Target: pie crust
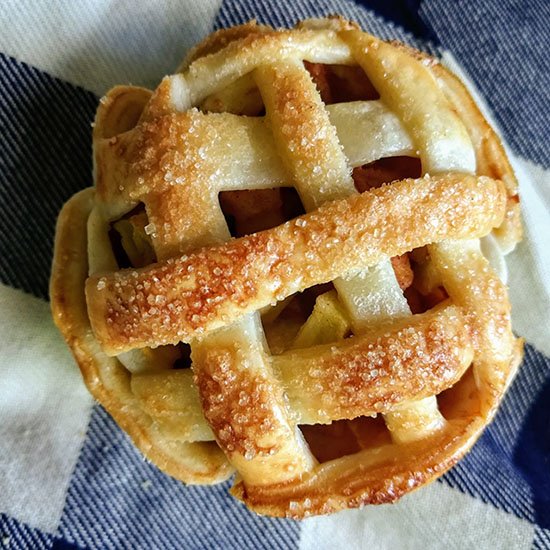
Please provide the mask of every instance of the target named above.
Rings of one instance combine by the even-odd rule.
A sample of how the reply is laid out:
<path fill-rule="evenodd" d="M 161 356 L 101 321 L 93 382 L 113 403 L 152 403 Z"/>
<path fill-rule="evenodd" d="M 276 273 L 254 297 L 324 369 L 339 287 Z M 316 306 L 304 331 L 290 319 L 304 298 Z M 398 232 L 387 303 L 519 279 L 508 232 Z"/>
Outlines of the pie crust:
<path fill-rule="evenodd" d="M 187 483 L 214 484 L 238 472 L 231 492 L 257 513 L 298 518 L 369 504 L 388 503 L 443 474 L 464 455 L 492 419 L 520 361 L 523 344 L 512 335 L 503 259 L 521 237 L 517 183 L 501 143 L 460 81 L 436 60 L 400 44 L 384 42 L 361 31 L 356 25 L 337 17 L 303 22 L 294 30 L 276 30 L 252 23 L 214 33 L 192 51 L 177 73 L 163 79 L 155 92 L 130 86 L 115 87 L 100 101 L 93 133 L 95 186 L 77 193 L 64 207 L 58 219 L 51 283 L 52 313 L 79 365 L 88 388 L 149 459 L 165 472 Z M 284 195 L 265 190 L 295 188 L 305 212 L 288 220 L 283 216 Z M 225 203 L 242 226 L 277 225 L 232 237 L 220 203 Z M 393 178 L 391 170 L 403 171 L 398 158 L 412 158 L 422 171 L 414 176 Z M 192 368 L 176 368 L 185 356 L 183 343 L 190 345 Z M 313 310 L 297 317 L 315 291 Z"/>

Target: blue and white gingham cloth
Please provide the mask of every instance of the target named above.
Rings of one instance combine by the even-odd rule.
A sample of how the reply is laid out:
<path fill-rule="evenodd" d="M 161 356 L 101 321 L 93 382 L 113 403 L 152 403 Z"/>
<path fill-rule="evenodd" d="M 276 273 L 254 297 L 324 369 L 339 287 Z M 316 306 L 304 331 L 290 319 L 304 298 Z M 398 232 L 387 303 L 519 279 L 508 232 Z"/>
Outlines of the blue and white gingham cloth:
<path fill-rule="evenodd" d="M 283 0 L 271 3 L 260 0 L 103 0 L 89 1 L 5 0 L 0 4 L 0 447 L 0 548 L 343 548 L 445 548 L 505 549 L 550 547 L 550 63 L 550 3 L 546 0 L 498 0 L 450 2 L 446 0 Z M 62 204 L 76 191 L 91 184 L 91 123 L 99 97 L 118 82 L 152 87 L 175 68 L 187 49 L 214 29 L 255 19 L 277 26 L 288 26 L 303 18 L 339 12 L 378 36 L 398 39 L 435 54 L 467 80 L 507 142 L 521 187 L 526 238 L 508 259 L 514 330 L 527 341 L 525 360 L 497 416 L 470 454 L 441 480 L 402 499 L 398 504 L 354 510 L 298 522 L 257 517 L 227 495 L 228 484 L 212 487 L 186 487 L 146 462 L 104 410 L 93 402 L 66 347 L 50 319 L 47 293 L 55 219 Z"/>

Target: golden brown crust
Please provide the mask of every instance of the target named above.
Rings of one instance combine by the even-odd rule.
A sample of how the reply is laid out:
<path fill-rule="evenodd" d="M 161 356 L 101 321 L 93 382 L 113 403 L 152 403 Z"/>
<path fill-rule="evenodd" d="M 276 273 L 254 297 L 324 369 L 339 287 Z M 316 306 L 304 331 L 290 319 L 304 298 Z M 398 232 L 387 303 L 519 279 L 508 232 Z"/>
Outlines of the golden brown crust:
<path fill-rule="evenodd" d="M 354 508 L 369 504 L 381 504 L 394 502 L 404 495 L 438 478 L 451 468 L 463 457 L 476 441 L 487 424 L 487 418 L 479 414 L 477 397 L 480 392 L 473 376 L 466 376 L 450 391 L 455 394 L 446 400 L 451 403 L 446 407 L 445 415 L 448 420 L 444 428 L 428 438 L 406 444 L 369 448 L 321 465 L 312 473 L 295 483 L 267 487 L 257 486 L 245 486 L 241 481 L 235 484 L 231 492 L 251 509 L 260 514 L 299 519 L 315 515 L 332 513 L 347 508 Z M 511 380 L 522 359 L 522 343 L 516 343 L 504 369 Z M 496 407 L 500 398 L 494 393 L 491 398 L 492 408 Z"/>
<path fill-rule="evenodd" d="M 201 42 L 191 49 L 183 62 L 176 72 L 182 72 L 194 61 L 199 58 L 215 53 L 221 50 L 231 42 L 240 40 L 248 36 L 261 34 L 272 31 L 271 27 L 257 24 L 254 19 L 244 24 L 233 27 L 218 30 L 208 36 Z"/>
<path fill-rule="evenodd" d="M 86 247 L 86 220 L 94 201 L 94 191 L 90 188 L 79 193 L 67 202 L 58 218 L 50 290 L 53 319 L 68 343 L 79 366 L 85 382 L 93 396 L 101 403 L 123 429 L 127 432 L 144 455 L 169 474 L 190 483 L 206 484 L 217 483 L 228 478 L 234 472 L 214 442 L 189 443 L 167 439 L 151 430 L 151 419 L 140 406 L 130 388 L 130 373 L 114 358 L 106 357 L 93 336 L 87 315 L 84 294 L 84 282 L 87 276 L 88 267 L 86 257 L 82 252 Z"/>
<path fill-rule="evenodd" d="M 442 474 L 468 450 L 495 412 L 521 358 L 521 344 L 512 335 L 506 290 L 481 253 L 477 239 L 492 232 L 505 251 L 521 237 L 517 185 L 502 146 L 462 84 L 432 59 L 399 45 L 384 43 L 341 18 L 303 22 L 296 31 L 277 31 L 251 23 L 211 35 L 190 54 L 180 73 L 164 79 L 155 92 L 129 87 L 116 87 L 101 101 L 94 131 L 95 192 L 88 190 L 69 201 L 59 217 L 51 284 L 52 312 L 79 364 L 88 387 L 149 458 L 167 472 L 189 483 L 212 483 L 226 478 L 236 468 L 241 475 L 232 492 L 256 512 L 280 516 L 302 517 L 370 503 L 389 502 Z M 333 281 L 344 336 L 352 330 L 353 338 L 269 356 L 257 310 L 318 284 Z M 293 186 L 308 213 L 275 228 L 232 240 L 218 203 L 219 192 Z M 139 210 L 148 243 L 159 263 L 139 269 L 117 270 L 109 235 L 112 223 Z M 413 157 L 425 177 L 401 180 L 357 195 L 351 170 L 388 157 Z M 362 72 L 369 92 L 328 106 L 321 100 L 342 97 L 327 75 L 326 64 L 338 75 L 347 64 Z M 321 426 L 341 418 L 326 435 L 342 425 L 345 442 L 335 454 L 312 455 Z M 194 370 L 171 370 L 173 354 L 136 348 L 189 341 Z M 410 284 L 425 306 L 449 298 L 422 315 L 412 315 L 401 290 Z M 316 323 L 330 323 L 330 309 L 317 308 L 310 316 L 314 344 Z M 401 258 L 398 282 L 388 258 L 413 251 L 413 269 Z M 374 427 L 364 415 L 381 413 Z M 300 431 L 298 424 L 309 424 L 315 429 Z"/>
<path fill-rule="evenodd" d="M 440 177 L 406 180 L 346 200 L 336 201 L 278 227 L 178 258 L 139 270 L 134 269 L 90 277 L 86 284 L 88 310 L 94 331 L 104 350 L 112 354 L 138 347 L 188 341 L 196 335 L 228 323 L 251 310 L 255 310 L 313 285 L 329 281 L 361 266 L 374 265 L 384 257 L 394 256 L 445 238 L 472 238 L 484 235 L 502 219 L 505 195 L 500 183 L 490 179 L 459 175 L 447 175 Z M 336 240 L 338 246 L 326 246 Z"/>
<path fill-rule="evenodd" d="M 502 395 L 509 382 L 510 374 L 508 368 L 510 360 L 515 354 L 516 340 L 511 330 L 510 304 L 508 299 L 506 287 L 491 269 L 487 260 L 480 254 L 478 242 L 453 243 L 448 241 L 429 246 L 428 250 L 434 266 L 441 275 L 442 282 L 453 302 L 462 307 L 468 314 L 476 351 L 475 362 L 475 370 L 481 393 L 481 411 L 491 419 Z M 476 274 L 475 278 L 468 276 L 464 270 L 473 270 Z"/>
<path fill-rule="evenodd" d="M 403 400 L 416 400 L 445 391 L 459 380 L 471 363 L 473 351 L 471 335 L 464 316 L 456 306 L 443 304 L 430 312 L 410 318 L 401 318 L 370 332 L 331 344 L 290 351 L 272 357 L 274 370 L 283 385 L 290 406 L 300 425 L 324 423 L 337 419 L 388 412 Z M 180 438 L 213 439 L 203 415 L 190 370 L 174 370 L 169 372 L 147 373 L 132 377 L 132 389 L 150 415 L 164 424 L 170 424 L 169 429 Z M 231 345 L 208 352 L 209 369 L 197 377 L 203 399 L 209 401 L 209 423 L 224 423 L 227 433 L 223 436 L 233 448 L 244 443 L 228 440 L 236 438 L 227 419 L 240 414 L 248 418 L 257 413 L 250 406 L 270 397 L 264 391 L 270 385 L 265 376 L 257 375 L 250 383 L 259 393 L 252 389 L 241 395 L 238 378 L 227 366 L 233 364 L 238 356 L 238 345 Z M 198 432 L 194 436 L 189 433 L 190 426 Z M 238 425 L 237 432 L 248 427 Z"/>
<path fill-rule="evenodd" d="M 506 187 L 508 196 L 505 217 L 500 227 L 494 229 L 494 234 L 504 251 L 510 251 L 522 239 L 522 229 L 519 205 L 518 183 L 501 141 L 497 134 L 484 117 L 463 83 L 453 74 L 439 63 L 434 63 L 430 68 L 439 80 L 442 89 L 463 121 L 473 143 L 476 153 L 477 168 L 475 172 L 503 181 Z"/>
<path fill-rule="evenodd" d="M 398 404 L 407 400 L 416 400 L 440 393 L 457 382 L 471 363 L 473 356 L 473 349 L 468 328 L 459 309 L 449 306 L 413 318 L 400 319 L 392 324 L 336 344 L 289 352 L 274 358 L 275 367 L 284 384 L 293 409 L 299 411 L 301 424 L 320 423 L 346 418 L 350 419 L 363 415 L 369 416 L 390 411 Z"/>
<path fill-rule="evenodd" d="M 312 476 L 307 476 L 297 483 L 266 488 L 259 486 L 246 486 L 241 482 L 232 487 L 232 494 L 244 502 L 251 509 L 261 514 L 299 519 L 313 515 L 328 514 L 347 508 L 355 508 L 368 504 L 382 504 L 394 502 L 407 493 L 441 476 L 457 462 L 473 444 L 485 426 L 484 421 L 477 416 L 450 422 L 446 429 L 429 438 L 400 446 L 389 445 L 372 450 L 368 449 L 321 465 Z M 359 469 L 362 475 L 357 475 Z"/>

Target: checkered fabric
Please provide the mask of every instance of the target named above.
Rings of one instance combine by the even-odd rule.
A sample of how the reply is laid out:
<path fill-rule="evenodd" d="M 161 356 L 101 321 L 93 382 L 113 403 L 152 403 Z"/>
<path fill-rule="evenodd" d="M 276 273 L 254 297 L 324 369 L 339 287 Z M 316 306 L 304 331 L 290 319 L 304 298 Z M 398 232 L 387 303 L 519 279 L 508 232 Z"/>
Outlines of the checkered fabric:
<path fill-rule="evenodd" d="M 498 0 L 449 2 L 445 0 L 282 0 L 273 3 L 262 0 L 118 0 L 58 1 L 5 0 L 0 10 L 0 284 L 0 548 L 341 548 L 550 548 L 550 64 L 547 50 L 550 43 L 550 3 L 544 0 Z M 506 140 L 520 182 L 526 238 L 508 258 L 514 330 L 527 341 L 525 359 L 495 419 L 467 457 L 438 482 L 405 497 L 397 504 L 348 511 L 300 522 L 257 517 L 228 495 L 228 484 L 211 487 L 186 487 L 146 462 L 106 412 L 86 392 L 76 365 L 51 320 L 48 302 L 48 284 L 55 220 L 61 206 L 74 192 L 91 184 L 91 124 L 99 97 L 115 84 L 129 83 L 151 87 L 175 68 L 187 49 L 213 30 L 254 19 L 276 26 L 292 26 L 297 20 L 339 12 L 380 37 L 398 39 L 438 56 L 464 78 Z"/>

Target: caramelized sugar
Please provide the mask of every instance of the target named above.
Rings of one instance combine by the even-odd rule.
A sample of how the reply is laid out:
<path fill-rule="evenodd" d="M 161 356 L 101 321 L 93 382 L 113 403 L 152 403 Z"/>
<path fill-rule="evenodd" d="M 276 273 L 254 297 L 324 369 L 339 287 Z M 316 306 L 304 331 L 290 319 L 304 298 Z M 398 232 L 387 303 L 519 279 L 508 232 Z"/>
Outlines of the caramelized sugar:
<path fill-rule="evenodd" d="M 416 158 L 403 156 L 383 158 L 368 164 L 354 168 L 352 175 L 356 189 L 361 193 L 371 189 L 379 187 L 384 184 L 407 178 L 417 178 L 421 176 L 422 170 L 420 160 Z M 404 290 L 411 286 L 414 274 L 407 253 L 403 255 L 391 258 L 392 266 L 401 289 Z"/>
<path fill-rule="evenodd" d="M 218 198 L 232 236 L 238 237 L 273 227 L 301 214 L 305 211 L 294 188 L 277 188 L 278 189 L 221 192 Z M 301 426 L 302 431 L 313 453 L 319 461 L 323 462 L 356 452 L 363 448 L 389 443 L 391 438 L 382 416 L 375 418 L 362 418 L 338 421 L 328 425 Z M 264 329 L 271 354 L 279 354 L 287 349 L 312 311 L 317 296 L 334 288 L 332 284 L 315 286 L 292 297 L 272 311 L 264 317 Z M 378 99 L 378 94 L 362 70 L 357 67 L 339 67 L 305 63 L 325 103 Z M 420 176 L 422 171 L 419 159 L 407 157 L 383 158 L 353 170 L 354 183 L 360 193 L 393 181 L 410 177 L 415 178 Z M 414 276 L 408 254 L 392 258 L 392 265 L 401 288 L 405 290 L 411 286 Z"/>
<path fill-rule="evenodd" d="M 382 416 L 374 418 L 361 417 L 353 420 L 343 420 L 327 425 L 301 426 L 302 431 L 314 455 L 319 461 L 323 462 L 356 452 L 362 449 L 391 443 L 391 436 Z M 352 175 L 357 191 L 364 192 L 396 180 L 421 177 L 422 169 L 420 159 L 402 156 L 381 159 L 369 164 L 355 168 Z M 401 289 L 405 291 L 405 297 L 416 297 L 411 286 L 414 279 L 414 274 L 408 254 L 391 258 L 392 266 Z M 326 103 L 335 102 L 335 94 L 326 70 L 320 70 L 319 66 L 314 66 L 309 69 Z M 418 303 L 409 303 L 413 312 L 426 311 L 425 300 Z M 352 97 L 348 97 L 344 100 L 365 99 L 354 95 L 352 90 Z"/>
<path fill-rule="evenodd" d="M 292 187 L 275 189 L 226 191 L 220 193 L 219 198 L 221 208 L 232 236 L 239 237 L 274 227 L 305 212 L 297 193 Z M 299 426 L 303 433 L 314 455 L 321 463 L 354 453 L 364 448 L 377 447 L 391 442 L 391 436 L 381 415 L 375 418 L 361 417 L 351 420 L 335 421 L 328 425 Z M 380 96 L 362 69 L 357 66 L 327 65 L 304 62 L 325 104 L 354 101 L 377 100 Z M 271 353 L 276 354 L 281 353 L 288 347 L 312 311 L 317 297 L 333 288 L 330 283 L 313 287 L 286 300 L 273 315 L 267 314 L 264 319 L 264 328 Z M 361 193 L 400 179 L 421 177 L 422 171 L 420 159 L 402 156 L 382 159 L 353 169 L 352 176 L 357 190 Z M 397 279 L 414 313 L 425 311 L 446 297 L 445 289 L 437 289 L 424 297 L 413 287 L 414 273 L 408 253 L 391 259 Z M 256 89 L 249 86 L 250 104 L 244 109 L 242 105 L 231 100 L 231 93 L 221 99 L 213 98 L 207 110 L 228 111 L 238 114 L 263 114 Z M 175 369 L 190 364 L 189 351 L 182 352 L 182 358 L 176 362 Z M 253 112 L 247 112 L 254 106 Z"/>
<path fill-rule="evenodd" d="M 111 222 L 108 234 L 113 252 L 119 268 L 127 268 L 132 267 L 137 268 L 146 266 L 156 261 L 154 250 L 146 229 L 148 223 L 148 219 L 144 204 L 142 202 L 132 210 L 117 220 Z M 173 356 L 177 358 L 171 367 L 175 369 L 189 368 L 191 364 L 191 347 L 183 342 L 176 345 L 162 346 L 165 352 L 167 348 L 175 348 Z M 128 221 L 133 229 L 128 233 L 120 230 L 120 221 Z M 163 353 L 160 348 L 154 349 L 148 348 L 151 356 L 159 358 L 158 354 Z M 134 250 L 126 250 L 125 245 L 130 247 Z M 134 242 L 124 241 L 124 238 L 129 239 Z M 159 359 L 163 365 L 165 360 Z"/>

